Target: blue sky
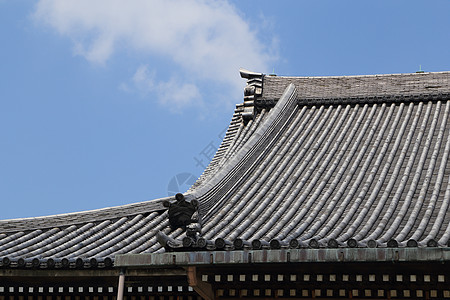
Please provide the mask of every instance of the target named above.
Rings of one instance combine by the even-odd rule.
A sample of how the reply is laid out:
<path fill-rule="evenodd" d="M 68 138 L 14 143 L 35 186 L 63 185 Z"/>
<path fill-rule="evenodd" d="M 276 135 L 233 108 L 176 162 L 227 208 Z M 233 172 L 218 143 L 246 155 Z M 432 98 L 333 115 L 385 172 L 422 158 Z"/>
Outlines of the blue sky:
<path fill-rule="evenodd" d="M 0 200 L 2 205 L 0 219 L 38 216 L 94 209 L 143 201 L 166 196 L 201 174 L 213 149 L 218 146 L 233 112 L 235 104 L 241 102 L 244 80 L 239 77 L 239 67 L 277 75 L 308 76 L 401 73 L 416 72 L 420 67 L 426 71 L 450 71 L 450 1 L 215 1 L 186 0 L 182 1 L 115 1 L 0 0 Z"/>

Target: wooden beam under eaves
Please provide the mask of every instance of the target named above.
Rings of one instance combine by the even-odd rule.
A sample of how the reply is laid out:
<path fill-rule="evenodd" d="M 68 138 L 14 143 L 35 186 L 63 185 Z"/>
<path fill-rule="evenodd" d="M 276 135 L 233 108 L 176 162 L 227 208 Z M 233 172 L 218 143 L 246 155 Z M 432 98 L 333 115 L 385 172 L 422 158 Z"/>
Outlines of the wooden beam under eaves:
<path fill-rule="evenodd" d="M 203 298 L 207 300 L 214 300 L 214 294 L 211 285 L 202 281 L 201 279 L 201 275 L 197 273 L 197 268 L 194 266 L 190 266 L 188 267 L 187 268 L 187 276 L 189 285 Z"/>

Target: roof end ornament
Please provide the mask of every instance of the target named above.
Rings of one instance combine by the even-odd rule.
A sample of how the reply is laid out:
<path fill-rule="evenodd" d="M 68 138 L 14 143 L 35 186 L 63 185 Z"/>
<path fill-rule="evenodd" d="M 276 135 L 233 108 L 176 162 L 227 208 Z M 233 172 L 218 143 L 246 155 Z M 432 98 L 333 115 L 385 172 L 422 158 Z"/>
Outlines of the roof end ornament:
<path fill-rule="evenodd" d="M 195 237 L 201 230 L 201 222 L 199 212 L 199 204 L 198 200 L 194 199 L 188 199 L 181 193 L 177 193 L 175 196 L 175 202 L 168 201 L 164 201 L 163 205 L 168 208 L 168 216 L 171 229 L 174 230 L 180 228 L 185 231 L 188 236 Z"/>
<path fill-rule="evenodd" d="M 254 78 L 259 78 L 263 76 L 263 73 L 261 73 L 250 71 L 246 69 L 242 68 L 239 69 L 239 70 L 241 78 L 251 79 Z"/>
<path fill-rule="evenodd" d="M 255 105 L 255 101 L 257 97 L 261 97 L 263 92 L 263 80 L 264 74 L 250 71 L 242 68 L 241 67 L 240 72 L 241 77 L 248 79 L 246 87 L 244 89 L 244 102 L 243 104 L 244 108 L 242 113 L 242 117 L 245 122 L 251 119 L 253 119 L 257 112 Z"/>
<path fill-rule="evenodd" d="M 175 201 L 164 201 L 163 204 L 168 210 L 168 217 L 171 230 L 175 230 L 179 228 L 186 232 L 186 236 L 194 242 L 196 242 L 201 232 L 201 218 L 199 212 L 199 201 L 190 195 L 185 196 L 181 193 L 177 193 L 175 196 Z M 161 233 L 158 241 L 164 246 L 170 245 L 176 248 L 180 246 L 176 241 L 166 240 Z"/>

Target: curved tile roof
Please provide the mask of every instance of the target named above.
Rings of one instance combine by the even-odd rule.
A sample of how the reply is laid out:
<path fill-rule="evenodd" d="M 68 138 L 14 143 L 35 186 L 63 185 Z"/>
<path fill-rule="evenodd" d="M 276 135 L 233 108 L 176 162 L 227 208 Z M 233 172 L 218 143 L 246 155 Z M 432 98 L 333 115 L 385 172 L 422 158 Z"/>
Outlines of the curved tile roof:
<path fill-rule="evenodd" d="M 272 247 L 360 247 L 447 246 L 450 236 L 450 168 L 449 164 L 450 136 L 449 116 L 450 72 L 435 73 L 314 78 L 261 76 L 263 91 L 246 97 L 244 103 L 237 106 L 226 135 L 214 158 L 198 180 L 185 195 L 187 199 L 197 199 L 200 203 L 200 213 L 202 217 L 202 239 L 192 246 L 212 249 L 228 249 Z M 159 231 L 177 246 L 185 236 L 181 229 L 171 232 L 163 203 L 164 199 L 99 210 L 54 216 L 0 221 L 0 267 L 110 267 L 115 254 L 159 252 L 165 250 L 157 240 Z M 251 105 L 253 118 L 241 118 Z M 260 75 L 253 73 L 249 82 Z"/>

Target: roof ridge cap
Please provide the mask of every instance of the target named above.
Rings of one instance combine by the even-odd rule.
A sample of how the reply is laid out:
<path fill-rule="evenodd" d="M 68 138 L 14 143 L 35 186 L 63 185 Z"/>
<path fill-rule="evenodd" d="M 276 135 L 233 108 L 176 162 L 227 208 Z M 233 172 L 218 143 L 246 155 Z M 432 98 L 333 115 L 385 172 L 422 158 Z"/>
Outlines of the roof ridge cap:
<path fill-rule="evenodd" d="M 33 217 L 6 219 L 0 220 L 0 232 L 10 232 L 31 230 L 39 228 L 40 229 L 92 222 L 102 221 L 111 218 L 115 218 L 142 213 L 157 211 L 165 209 L 162 203 L 167 199 L 171 199 L 174 197 L 165 197 L 151 200 L 115 206 L 96 209 L 73 212 L 50 215 Z"/>
<path fill-rule="evenodd" d="M 450 71 L 441 71 L 437 72 L 431 72 L 415 73 L 417 72 L 409 73 L 399 73 L 377 74 L 372 74 L 350 75 L 346 75 L 314 76 L 278 76 L 280 75 L 274 76 L 266 76 L 264 77 L 265 79 L 270 78 L 268 79 L 277 78 L 347 78 L 368 77 L 379 77 L 400 76 L 409 76 L 407 75 L 422 76 L 432 74 L 445 74 L 449 73 L 450 75 Z"/>
<path fill-rule="evenodd" d="M 190 193 L 198 199 L 202 197 L 208 198 L 211 193 L 215 193 L 213 191 L 222 180 L 231 174 L 234 174 L 234 170 L 242 168 L 242 162 L 248 160 L 247 154 L 262 145 L 259 145 L 260 141 L 266 138 L 265 134 L 269 127 L 273 126 L 274 124 L 278 122 L 277 117 L 281 114 L 286 111 L 286 106 L 293 105 L 297 105 L 296 97 L 297 89 L 294 84 L 289 84 L 286 88 L 280 100 L 277 104 L 271 111 L 271 115 L 258 127 L 250 138 L 230 160 L 226 162 L 224 166 L 212 177 L 205 182 L 195 190 Z"/>

